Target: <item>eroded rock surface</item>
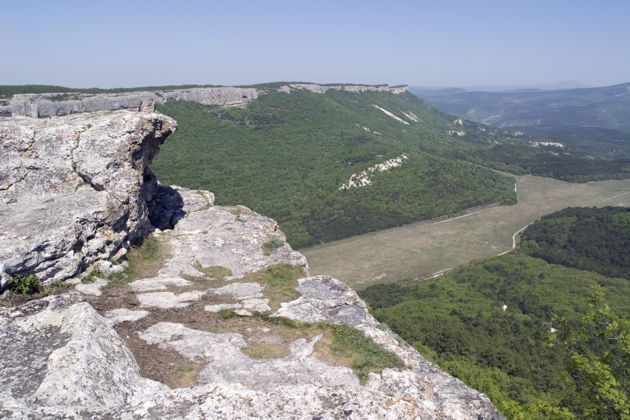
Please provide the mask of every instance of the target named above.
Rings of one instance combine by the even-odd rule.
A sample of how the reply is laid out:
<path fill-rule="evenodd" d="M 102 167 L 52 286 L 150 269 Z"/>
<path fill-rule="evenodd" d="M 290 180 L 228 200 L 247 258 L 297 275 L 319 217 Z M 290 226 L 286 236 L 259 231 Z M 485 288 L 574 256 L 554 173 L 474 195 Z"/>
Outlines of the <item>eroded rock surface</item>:
<path fill-rule="evenodd" d="M 285 240 L 273 221 L 242 207 L 211 207 L 211 196 L 177 187 L 187 215 L 171 230 L 152 234 L 171 251 L 156 276 L 139 279 L 122 288 L 121 294 L 136 296 L 136 300 L 106 301 L 99 316 L 83 298 L 99 308 L 113 289 L 103 288 L 103 296 L 87 294 L 81 299 L 77 292 L 33 302 L 2 315 L 2 338 L 14 343 L 1 371 L 5 382 L 0 414 L 11 419 L 29 415 L 59 417 L 111 416 L 117 418 L 391 418 L 441 418 L 460 419 L 501 418 L 487 398 L 439 369 L 389 331 L 383 331 L 354 291 L 338 280 L 325 276 L 308 277 L 306 260 L 286 244 L 270 251 L 262 246 L 272 239 Z M 259 312 L 307 323 L 323 322 L 353 326 L 404 361 L 404 366 L 371 373 L 363 385 L 350 367 L 334 363 L 318 349 L 324 335 L 315 327 L 310 335 L 301 336 L 300 329 L 285 328 L 254 315 Z M 158 358 L 154 354 L 197 367 L 181 373 L 192 381 L 185 387 L 170 387 L 142 376 Z M 295 281 L 295 296 L 278 301 L 272 285 L 255 274 L 278 266 L 302 268 L 304 277 Z M 214 305 L 243 314 L 226 320 L 205 307 Z M 247 350 L 271 349 L 280 352 L 260 356 Z M 30 357 L 20 356 L 28 345 Z M 19 370 L 12 366 L 11 360 L 19 360 Z M 27 337 L 41 337 L 28 343 Z"/>
<path fill-rule="evenodd" d="M 18 204 L 49 214 L 56 223 L 33 221 L 42 234 L 26 226 L 35 213 L 24 212 L 22 224 L 10 230 L 20 245 L 3 251 L 3 263 L 14 271 L 17 261 L 38 262 L 49 278 L 70 273 L 98 256 L 116 251 L 117 241 L 148 231 L 150 222 L 156 227 L 151 239 L 160 251 L 159 266 L 127 283 L 107 284 L 97 277 L 93 283 L 78 284 L 72 292 L 28 302 L 21 306 L 0 311 L 0 418 L 240 419 L 253 418 L 304 419 L 497 419 L 502 417 L 486 397 L 434 366 L 390 331 L 383 330 L 354 291 L 341 282 L 328 276 L 309 276 L 305 257 L 290 247 L 275 222 L 242 206 L 217 207 L 211 193 L 175 187 L 158 187 L 154 180 L 147 178 L 146 163 L 158 147 L 152 141 L 175 127 L 173 122 L 160 115 L 125 112 L 95 116 L 90 128 L 80 117 L 62 117 L 64 132 L 76 145 L 97 137 L 82 138 L 94 126 L 103 133 L 96 157 L 82 162 L 65 144 L 63 136 L 47 135 L 52 157 L 33 170 L 35 159 L 44 156 L 43 146 L 21 149 L 9 145 L 15 168 L 27 168 L 0 193 L 5 194 L 4 213 L 16 223 L 22 220 L 11 205 Z M 352 366 L 352 355 L 336 353 L 332 333 L 336 325 L 350 326 L 401 361 L 359 376 Z M 93 231 L 110 233 L 85 237 L 68 234 L 93 222 Z M 50 182 L 53 177 L 61 181 L 27 189 L 28 182 Z M 128 161 L 114 159 L 122 148 Z M 58 132 L 43 123 L 42 132 Z M 55 219 L 54 212 L 74 216 Z M 93 213 L 100 217 L 98 222 L 86 217 Z M 25 270 L 41 267 L 22 263 Z M 86 244 L 99 252 L 84 252 Z M 128 195 L 122 206 L 120 190 Z"/>
<path fill-rule="evenodd" d="M 166 137 L 177 128 L 175 120 L 159 114 L 127 112 L 110 112 L 41 119 L 24 117 L 0 118 L 0 242 L 0 264 L 6 274 L 16 276 L 34 272 L 42 281 L 67 279 L 97 260 L 106 259 L 127 242 L 142 239 L 150 229 L 148 204 L 152 201 L 158 190 L 157 180 L 147 167 Z"/>

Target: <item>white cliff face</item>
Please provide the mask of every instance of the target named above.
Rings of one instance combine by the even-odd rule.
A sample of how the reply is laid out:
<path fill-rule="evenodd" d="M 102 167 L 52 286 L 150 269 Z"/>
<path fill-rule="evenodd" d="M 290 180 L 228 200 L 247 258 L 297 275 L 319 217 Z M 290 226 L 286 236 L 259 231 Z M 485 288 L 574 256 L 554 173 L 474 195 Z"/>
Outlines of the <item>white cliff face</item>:
<path fill-rule="evenodd" d="M 565 145 L 561 143 L 557 142 L 536 141 L 535 141 L 528 143 L 533 147 L 537 148 L 544 147 L 550 147 L 554 148 L 563 149 L 565 148 Z"/>
<path fill-rule="evenodd" d="M 127 110 L 153 112 L 157 105 L 174 100 L 192 101 L 207 105 L 241 106 L 258 97 L 265 90 L 256 88 L 224 87 L 211 87 L 207 88 L 195 88 L 95 94 L 75 93 L 16 94 L 5 104 L 0 104 L 0 117 L 21 116 L 29 116 L 35 118 L 66 115 L 85 112 Z M 298 83 L 281 86 L 278 90 L 289 94 L 292 90 L 308 90 L 315 93 L 323 94 L 332 89 L 356 93 L 361 92 L 389 92 L 395 94 L 401 94 L 407 92 L 407 86 L 401 86 L 392 88 L 386 85 L 323 85 L 308 83 Z"/>
<path fill-rule="evenodd" d="M 315 93 L 323 94 L 330 90 L 337 90 L 355 93 L 364 92 L 387 92 L 395 94 L 401 94 L 407 92 L 407 86 L 390 87 L 387 85 L 323 85 L 308 83 L 293 83 L 288 85 L 288 89 L 299 89 L 308 90 Z M 283 91 L 287 91 L 283 85 Z"/>
<path fill-rule="evenodd" d="M 254 88 L 215 87 L 207 88 L 178 89 L 165 91 L 144 91 L 117 93 L 93 94 L 77 93 L 17 94 L 12 97 L 7 105 L 0 106 L 0 116 L 14 116 L 21 115 L 36 118 L 56 116 L 87 112 L 125 110 L 151 112 L 155 110 L 155 106 L 173 100 L 193 101 L 208 105 L 242 105 L 258 97 L 259 91 Z"/>
<path fill-rule="evenodd" d="M 371 175 L 375 172 L 385 172 L 402 165 L 409 157 L 405 154 L 401 154 L 401 155 L 370 167 L 365 170 L 355 174 L 351 175 L 347 182 L 341 185 L 338 189 L 340 191 L 346 190 L 350 188 L 358 188 L 372 184 Z"/>
<path fill-rule="evenodd" d="M 65 280 L 99 259 L 107 259 L 120 248 L 145 236 L 149 229 L 149 205 L 157 192 L 157 182 L 148 165 L 166 137 L 177 128 L 175 121 L 163 115 L 145 113 L 116 112 L 96 114 L 85 114 L 49 119 L 35 119 L 26 117 L 0 118 L 0 261 L 7 275 L 19 276 L 28 273 L 36 273 L 41 281 Z"/>
<path fill-rule="evenodd" d="M 168 253 L 157 273 L 136 279 L 128 285 L 107 288 L 98 280 L 90 288 L 80 284 L 74 291 L 29 302 L 21 306 L 0 311 L 0 340 L 3 344 L 0 362 L 0 417 L 9 419 L 48 418 L 193 419 L 204 418 L 244 418 L 467 419 L 497 419 L 502 417 L 486 397 L 439 369 L 391 332 L 381 328 L 357 294 L 342 282 L 327 276 L 309 276 L 305 256 L 291 249 L 275 222 L 242 206 L 214 207 L 212 193 L 175 187 L 160 187 L 152 197 L 156 223 L 175 222 L 171 229 L 155 230 L 152 238 Z M 383 349 L 399 357 L 401 365 L 369 373 L 364 383 L 340 360 L 333 360 L 325 350 L 329 325 L 345 325 L 357 329 Z M 130 128 L 156 121 L 163 122 L 148 129 L 155 138 L 173 122 L 156 115 L 120 113 L 112 119 L 106 114 L 85 114 L 93 127 L 109 127 L 100 138 L 102 150 L 110 150 Z M 143 171 L 125 172 L 125 162 L 118 162 L 119 171 L 102 178 L 107 166 L 90 166 L 92 150 L 75 148 L 76 132 L 68 127 L 71 116 L 50 120 L 67 128 L 68 134 L 49 138 L 81 153 L 74 161 L 87 160 L 91 182 L 108 190 L 108 181 L 128 185 L 143 184 Z M 85 200 L 74 207 L 88 206 L 91 197 L 73 191 L 64 178 L 41 177 L 49 190 L 62 189 L 64 196 Z M 12 249 L 8 260 L 36 259 L 37 236 L 23 234 L 22 247 Z M 297 273 L 294 282 L 279 288 L 276 277 L 265 277 L 270 270 Z M 32 176 L 33 188 L 37 186 L 32 161 L 25 174 L 13 175 L 22 168 L 19 164 L 4 174 L 23 181 Z M 35 199 L 36 194 L 10 187 L 17 203 Z M 47 246 L 64 250 L 66 238 L 50 233 Z M 10 131 L 30 133 L 31 122 L 18 118 Z M 36 223 L 31 212 L 13 213 L 15 223 Z M 62 210 L 55 198 L 37 203 L 42 209 Z M 384 161 L 375 171 L 402 164 L 407 155 L 399 156 L 399 163 Z M 165 373 L 185 381 L 175 385 L 164 379 Z M 132 134 L 120 143 L 137 144 Z M 126 156 L 129 166 L 140 152 Z M 147 211 L 139 223 L 149 223 Z M 136 200 L 147 200 L 138 190 Z"/>

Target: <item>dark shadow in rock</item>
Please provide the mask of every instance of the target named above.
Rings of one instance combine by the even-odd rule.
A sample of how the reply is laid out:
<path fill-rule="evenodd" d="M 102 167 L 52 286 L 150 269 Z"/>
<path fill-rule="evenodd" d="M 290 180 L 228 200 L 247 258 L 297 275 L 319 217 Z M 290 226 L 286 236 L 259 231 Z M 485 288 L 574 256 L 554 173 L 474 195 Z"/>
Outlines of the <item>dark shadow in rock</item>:
<path fill-rule="evenodd" d="M 173 229 L 177 222 L 183 218 L 186 213 L 183 209 L 184 203 L 183 199 L 179 193 L 174 189 L 168 186 L 159 185 L 151 201 L 148 202 L 149 214 L 149 220 L 154 227 L 162 230 L 169 229 Z"/>

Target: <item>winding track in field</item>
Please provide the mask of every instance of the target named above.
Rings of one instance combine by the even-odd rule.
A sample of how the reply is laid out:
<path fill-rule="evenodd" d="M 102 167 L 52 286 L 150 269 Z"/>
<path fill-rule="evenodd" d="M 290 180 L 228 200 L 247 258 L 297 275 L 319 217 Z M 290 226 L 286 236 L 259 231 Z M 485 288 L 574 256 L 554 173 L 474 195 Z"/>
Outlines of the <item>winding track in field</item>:
<path fill-rule="evenodd" d="M 579 184 L 528 175 L 515 177 L 519 203 L 511 206 L 496 205 L 474 210 L 446 219 L 429 220 L 400 227 L 366 234 L 324 244 L 317 247 L 301 250 L 306 255 L 313 274 L 327 274 L 337 277 L 357 289 L 376 283 L 436 277 L 457 266 L 475 260 L 509 252 L 517 245 L 518 235 L 530 224 L 542 216 L 570 206 L 594 206 L 617 205 L 630 206 L 630 180 L 617 180 Z"/>

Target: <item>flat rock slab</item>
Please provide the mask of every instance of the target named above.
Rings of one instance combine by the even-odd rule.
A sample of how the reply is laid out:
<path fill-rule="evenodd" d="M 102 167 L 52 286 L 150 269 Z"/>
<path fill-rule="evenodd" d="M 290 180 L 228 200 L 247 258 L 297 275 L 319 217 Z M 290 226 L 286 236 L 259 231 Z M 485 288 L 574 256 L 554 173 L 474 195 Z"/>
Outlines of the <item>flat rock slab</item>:
<path fill-rule="evenodd" d="M 355 326 L 366 324 L 374 324 L 374 320 L 368 312 L 365 304 L 354 291 L 340 281 L 328 276 L 316 276 L 298 280 L 297 289 L 303 296 L 293 302 L 281 303 L 281 307 L 274 315 L 286 317 L 304 322 L 313 322 L 328 321 L 338 324 L 345 324 Z"/>
<path fill-rule="evenodd" d="M 172 308 L 180 308 L 188 306 L 195 301 L 199 300 L 205 293 L 204 291 L 191 291 L 178 294 L 171 292 L 164 292 L 142 293 L 137 295 L 137 298 L 141 305 L 145 307 L 152 307 L 165 309 Z"/>
<path fill-rule="evenodd" d="M 102 296 L 101 288 L 107 284 L 107 280 L 100 278 L 95 278 L 92 283 L 80 283 L 75 286 L 75 289 L 80 292 L 87 295 Z"/>
<path fill-rule="evenodd" d="M 213 289 L 209 289 L 212 293 L 227 296 L 235 300 L 241 300 L 259 298 L 263 297 L 263 287 L 259 283 L 251 282 L 236 282 L 219 288 Z"/>
<path fill-rule="evenodd" d="M 250 273 L 275 264 L 288 264 L 308 268 L 304 255 L 292 250 L 287 243 L 267 254 L 263 245 L 273 239 L 284 241 L 286 236 L 278 229 L 277 223 L 271 219 L 260 215 L 243 206 L 234 207 L 213 207 L 200 211 L 189 212 L 184 219 L 178 222 L 173 231 L 169 233 L 169 243 L 171 251 L 171 257 L 160 271 L 160 276 L 178 276 L 183 273 L 196 276 L 203 275 L 195 266 L 210 267 L 217 266 L 229 269 L 233 274 L 227 278 L 239 278 Z M 183 194 L 185 196 L 195 192 L 188 192 Z"/>
<path fill-rule="evenodd" d="M 149 315 L 149 311 L 143 310 L 131 310 L 124 308 L 117 309 L 111 310 L 105 313 L 105 316 L 110 322 L 113 325 L 123 322 L 132 322 L 137 321 Z"/>
<path fill-rule="evenodd" d="M 181 287 L 185 286 L 189 286 L 193 283 L 180 277 L 154 277 L 134 281 L 129 284 L 132 290 L 136 292 L 140 292 L 156 290 L 164 290 L 171 286 L 177 286 Z"/>
<path fill-rule="evenodd" d="M 191 329 L 176 323 L 158 323 L 140 334 L 140 338 L 152 344 L 157 344 L 163 348 L 171 348 L 192 361 L 206 364 L 199 374 L 198 383 L 245 383 L 254 388 L 263 389 L 282 384 L 346 385 L 358 385 L 358 379 L 349 368 L 329 365 L 322 362 L 313 356 L 314 346 L 321 336 L 316 337 L 310 341 L 299 339 L 293 342 L 290 347 L 290 354 L 284 358 L 263 360 L 248 357 L 239 350 L 247 344 L 241 334 L 233 333 L 223 333 L 219 334 Z"/>

